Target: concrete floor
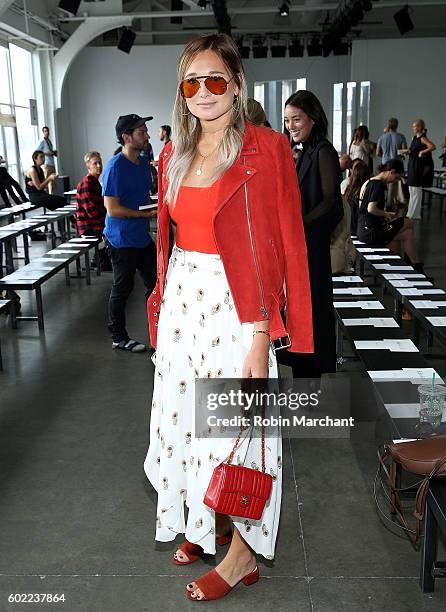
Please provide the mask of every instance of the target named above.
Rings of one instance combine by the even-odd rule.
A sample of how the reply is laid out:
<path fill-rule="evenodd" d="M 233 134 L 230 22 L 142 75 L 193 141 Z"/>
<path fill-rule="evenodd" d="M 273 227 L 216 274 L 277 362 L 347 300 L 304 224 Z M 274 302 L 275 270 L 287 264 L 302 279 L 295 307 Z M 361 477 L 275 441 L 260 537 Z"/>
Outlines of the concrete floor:
<path fill-rule="evenodd" d="M 213 566 L 220 556 L 179 568 L 168 562 L 176 543 L 154 543 L 156 496 L 143 474 L 142 465 L 148 445 L 149 414 L 153 368 L 147 354 L 135 355 L 112 350 L 104 322 L 111 275 L 105 273 L 87 288 L 82 280 L 72 280 L 72 287 L 65 287 L 63 277 L 53 279 L 43 287 L 46 330 L 40 335 L 35 322 L 21 322 L 18 330 L 10 330 L 2 316 L 0 322 L 5 370 L 0 377 L 0 611 L 59 610 L 66 612 L 162 612 L 192 609 L 195 605 L 184 597 L 184 585 Z M 207 610 L 344 611 L 438 611 L 446 609 L 446 581 L 437 580 L 435 594 L 423 595 L 418 588 L 419 553 L 413 551 L 406 538 L 389 533 L 378 518 L 370 488 L 376 467 L 374 443 L 342 440 L 284 440 L 284 480 L 282 514 L 275 561 L 260 561 L 261 581 L 248 589 L 241 584 L 221 602 L 205 604 Z M 418 227 L 425 268 L 446 290 L 446 257 L 444 245 L 446 215 L 439 224 L 436 208 Z M 138 283 L 128 305 L 128 327 L 133 338 L 146 339 L 146 322 L 142 285 Z M 65 593 L 65 604 L 8 604 L 10 593 Z M 24 310 L 32 308 L 28 297 L 23 293 Z M 44 249 L 41 243 L 33 243 L 32 252 Z"/>

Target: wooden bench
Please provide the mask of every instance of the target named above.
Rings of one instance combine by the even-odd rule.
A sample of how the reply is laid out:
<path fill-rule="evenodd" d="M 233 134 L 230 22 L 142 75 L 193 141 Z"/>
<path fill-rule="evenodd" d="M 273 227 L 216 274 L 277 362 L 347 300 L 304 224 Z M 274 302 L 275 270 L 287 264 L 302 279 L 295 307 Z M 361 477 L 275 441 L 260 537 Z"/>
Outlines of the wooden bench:
<path fill-rule="evenodd" d="M 441 219 L 443 212 L 443 207 L 445 202 L 446 196 L 446 189 L 438 187 L 423 187 L 422 191 L 423 195 L 422 212 L 423 212 L 423 207 L 427 206 L 429 212 L 432 203 L 433 197 L 438 198 L 439 204 L 439 213 Z M 424 196 L 427 193 L 427 201 L 425 201 Z"/>
<path fill-rule="evenodd" d="M 35 291 L 36 305 L 37 316 L 16 316 L 16 320 L 37 320 L 39 329 L 43 330 L 44 326 L 43 305 L 41 287 L 45 282 L 64 269 L 67 286 L 70 285 L 69 265 L 80 258 L 88 249 L 74 249 L 68 253 L 57 252 L 51 251 L 35 261 L 0 279 L 0 288 L 10 292 L 14 290 L 26 290 Z"/>

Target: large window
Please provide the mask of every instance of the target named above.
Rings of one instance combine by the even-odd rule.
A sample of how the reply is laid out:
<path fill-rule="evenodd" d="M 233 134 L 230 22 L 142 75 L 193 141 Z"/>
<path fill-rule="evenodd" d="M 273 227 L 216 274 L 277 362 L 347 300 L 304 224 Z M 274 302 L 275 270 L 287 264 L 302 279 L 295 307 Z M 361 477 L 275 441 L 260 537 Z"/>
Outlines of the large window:
<path fill-rule="evenodd" d="M 369 126 L 369 119 L 370 97 L 370 81 L 362 81 L 360 84 L 360 93 L 359 110 L 358 117 L 360 125 L 365 125 Z"/>
<path fill-rule="evenodd" d="M 306 89 L 306 78 L 299 78 L 297 79 L 290 79 L 279 81 L 257 82 L 254 86 L 254 97 L 263 107 L 270 123 L 274 129 L 282 132 L 284 120 L 284 109 L 287 99 L 294 93 L 299 90 Z"/>
<path fill-rule="evenodd" d="M 354 130 L 358 125 L 369 125 L 370 89 L 370 81 L 361 82 L 335 83 L 333 87 L 333 144 L 339 154 L 347 152 L 353 136 Z"/>
<path fill-rule="evenodd" d="M 343 146 L 342 127 L 343 123 L 343 83 L 335 83 L 333 86 L 333 145 L 339 154 L 342 152 Z"/>
<path fill-rule="evenodd" d="M 0 45 L 0 154 L 6 159 L 9 173 L 17 179 L 21 179 L 24 171 L 31 163 L 31 156 L 39 141 L 38 127 L 31 124 L 30 99 L 35 99 L 35 86 L 32 65 L 32 52 L 16 45 L 11 44 L 7 46 Z"/>

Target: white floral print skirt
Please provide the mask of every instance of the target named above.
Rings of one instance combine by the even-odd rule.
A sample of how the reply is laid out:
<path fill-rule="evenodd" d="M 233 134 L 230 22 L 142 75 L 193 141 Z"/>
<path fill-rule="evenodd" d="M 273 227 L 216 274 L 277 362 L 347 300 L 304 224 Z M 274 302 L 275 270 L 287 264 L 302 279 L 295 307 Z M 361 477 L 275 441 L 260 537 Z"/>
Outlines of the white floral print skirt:
<path fill-rule="evenodd" d="M 155 374 L 150 427 L 150 443 L 144 467 L 147 476 L 158 494 L 155 540 L 171 541 L 180 533 L 185 533 L 186 539 L 201 546 L 207 554 L 215 554 L 215 512 L 202 502 L 215 466 L 227 459 L 234 445 L 235 438 L 194 438 L 194 382 L 196 378 L 220 377 L 227 378 L 241 378 L 243 363 L 252 342 L 253 323 L 241 324 L 235 309 L 222 262 L 218 255 L 187 251 L 174 247 L 169 263 L 166 284 L 160 312 L 155 363 Z M 265 455 L 266 471 L 273 476 L 272 492 L 261 519 L 257 521 L 231 517 L 239 532 L 253 550 L 269 559 L 273 559 L 280 515 L 282 474 L 282 441 L 279 430 L 276 437 L 265 437 Z M 234 461 L 249 467 L 260 467 L 261 449 L 261 437 L 249 437 L 247 429 L 242 436 Z M 277 378 L 277 366 L 275 357 L 271 350 L 269 362 L 269 377 Z M 186 521 L 185 504 L 188 508 Z"/>

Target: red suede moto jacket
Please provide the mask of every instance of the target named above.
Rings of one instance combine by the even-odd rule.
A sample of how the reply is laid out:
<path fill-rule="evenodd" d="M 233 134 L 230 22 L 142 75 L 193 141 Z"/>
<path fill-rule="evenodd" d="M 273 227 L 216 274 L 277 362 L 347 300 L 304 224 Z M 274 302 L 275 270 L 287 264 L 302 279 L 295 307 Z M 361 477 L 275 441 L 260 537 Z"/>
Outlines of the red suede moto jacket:
<path fill-rule="evenodd" d="M 277 348 L 288 347 L 291 352 L 313 353 L 312 311 L 306 245 L 302 222 L 300 196 L 290 146 L 285 136 L 268 129 L 247 123 L 240 156 L 220 179 L 217 197 L 218 205 L 213 218 L 214 237 L 225 271 L 239 319 L 242 323 L 270 319 L 270 336 Z M 172 143 L 168 143 L 159 157 L 158 225 L 157 244 L 157 285 L 148 300 L 149 325 L 151 344 L 156 347 L 158 320 L 168 266 L 170 217 L 164 196 L 167 188 L 166 166 L 172 152 Z M 286 306 L 286 330 L 279 310 Z"/>

